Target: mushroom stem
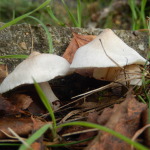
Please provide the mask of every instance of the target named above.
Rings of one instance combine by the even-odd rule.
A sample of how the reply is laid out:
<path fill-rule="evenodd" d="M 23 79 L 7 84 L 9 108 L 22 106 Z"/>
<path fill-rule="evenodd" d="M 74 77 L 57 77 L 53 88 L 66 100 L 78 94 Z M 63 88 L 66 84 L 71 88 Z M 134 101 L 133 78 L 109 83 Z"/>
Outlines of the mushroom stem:
<path fill-rule="evenodd" d="M 142 72 L 139 65 L 134 64 L 132 65 L 125 66 L 125 70 L 123 72 L 123 69 L 117 77 L 117 81 L 119 78 L 120 82 L 121 80 L 125 82 L 122 82 L 125 84 L 127 79 L 127 81 L 128 81 L 130 85 L 136 85 L 141 86 L 142 84 Z"/>
<path fill-rule="evenodd" d="M 142 83 L 142 76 L 140 68 L 140 66 L 135 64 L 133 65 L 128 65 L 124 67 L 124 70 L 120 69 L 122 68 L 117 67 L 101 68 L 102 69 L 96 68 L 94 69 L 93 76 L 95 79 L 100 80 L 114 81 L 118 81 L 124 84 L 126 84 L 126 80 L 127 81 L 131 84 L 129 85 L 139 85 L 139 87 Z"/>
<path fill-rule="evenodd" d="M 49 103 L 51 103 L 54 110 L 55 110 L 60 106 L 60 102 L 59 104 L 55 104 L 55 106 L 53 102 L 55 102 L 59 100 L 55 95 L 52 90 L 51 87 L 48 82 L 41 82 L 43 83 L 39 83 L 39 84 L 45 95 L 49 101 Z"/>
<path fill-rule="evenodd" d="M 95 79 L 101 80 L 114 81 L 122 69 L 118 67 L 108 67 L 106 68 L 100 68 L 102 69 L 96 68 L 94 69 L 93 76 Z"/>

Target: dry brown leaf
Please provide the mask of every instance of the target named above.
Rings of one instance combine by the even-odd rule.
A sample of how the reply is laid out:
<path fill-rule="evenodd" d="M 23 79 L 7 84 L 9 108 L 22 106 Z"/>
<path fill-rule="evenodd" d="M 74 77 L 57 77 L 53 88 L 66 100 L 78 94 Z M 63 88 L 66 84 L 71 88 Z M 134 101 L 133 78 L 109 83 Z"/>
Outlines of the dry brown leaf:
<path fill-rule="evenodd" d="M 11 103 L 8 99 L 5 98 L 0 95 L 0 115 L 13 114 L 19 113 L 24 111 L 22 111 L 20 109 L 13 105 Z"/>
<path fill-rule="evenodd" d="M 104 122 L 102 118 L 106 117 L 104 115 L 109 119 L 105 124 L 105 126 L 114 130 L 130 138 L 132 138 L 132 137 L 139 128 L 141 117 L 142 112 L 147 108 L 147 105 L 139 102 L 135 99 L 133 95 L 129 94 L 125 100 L 125 101 L 120 104 L 116 104 L 112 110 L 108 110 L 108 114 L 110 114 L 110 117 L 108 117 L 106 112 L 101 115 L 98 119 L 98 122 Z M 111 150 L 128 150 L 126 149 L 130 150 L 131 148 L 131 146 L 119 139 L 113 136 L 108 133 L 104 132 L 99 132 L 98 136 L 92 141 L 86 149 L 87 150 Z M 111 111 L 111 115 L 110 113 Z"/>
<path fill-rule="evenodd" d="M 18 108 L 23 109 L 27 109 L 33 101 L 32 100 L 30 96 L 23 94 L 13 94 L 15 95 L 11 96 L 11 103 L 14 105 Z"/>
<path fill-rule="evenodd" d="M 4 64 L 0 64 L 0 84 L 8 74 L 8 72 L 7 65 Z"/>
<path fill-rule="evenodd" d="M 12 135 L 8 129 L 9 128 L 10 128 L 16 133 L 21 136 L 26 135 L 28 135 L 33 129 L 33 122 L 31 118 L 18 118 L 10 116 L 9 117 L 5 117 L 1 118 L 0 123 L 0 138 L 3 139 L 1 138 L 6 138 L 7 136 L 2 132 L 8 133 L 6 134 Z M 36 124 L 38 124 L 38 127 L 41 127 L 47 123 L 45 122 L 40 121 L 42 120 L 34 119 L 36 120 Z"/>
<path fill-rule="evenodd" d="M 43 106 L 38 105 L 38 104 L 34 102 L 32 103 L 31 104 L 28 108 L 29 112 L 34 115 L 37 115 L 46 113 L 46 110 L 43 109 Z"/>
<path fill-rule="evenodd" d="M 97 123 L 101 125 L 105 125 L 111 116 L 113 111 L 113 109 L 108 107 L 109 108 L 105 108 L 101 115 L 97 118 Z"/>
<path fill-rule="evenodd" d="M 144 134 L 144 142 L 147 147 L 150 147 L 150 127 L 145 130 L 143 136 Z M 146 109 L 143 113 L 142 116 L 142 120 L 143 126 L 146 126 L 148 124 L 149 116 L 149 112 L 148 111 L 150 110 Z"/>
<path fill-rule="evenodd" d="M 72 38 L 70 43 L 65 52 L 63 55 L 64 58 L 70 63 L 72 63 L 73 58 L 75 53 L 77 49 L 93 40 L 96 36 L 92 35 L 82 35 L 75 33 L 73 33 L 73 38 Z"/>
<path fill-rule="evenodd" d="M 31 148 L 34 150 L 45 150 L 45 149 L 42 143 L 37 142 L 33 142 L 35 143 L 31 144 Z"/>

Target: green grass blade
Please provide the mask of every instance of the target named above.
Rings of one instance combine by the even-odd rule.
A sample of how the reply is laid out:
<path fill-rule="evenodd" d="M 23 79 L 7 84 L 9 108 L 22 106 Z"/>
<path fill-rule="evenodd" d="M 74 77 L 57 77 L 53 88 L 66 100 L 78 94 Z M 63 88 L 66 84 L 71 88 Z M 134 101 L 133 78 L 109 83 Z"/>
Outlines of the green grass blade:
<path fill-rule="evenodd" d="M 71 20 L 75 27 L 80 27 L 78 23 L 73 15 L 70 11 L 68 7 L 64 1 L 65 0 L 62 0 L 62 2 Z"/>
<path fill-rule="evenodd" d="M 0 143 L 0 146 L 8 146 L 6 147 L 11 146 L 16 146 L 14 147 L 19 146 L 22 144 L 16 143 Z"/>
<path fill-rule="evenodd" d="M 145 7 L 146 7 L 147 0 L 142 0 L 141 3 L 141 7 L 140 14 L 141 20 L 143 24 L 143 26 L 146 30 L 147 25 L 146 27 L 146 24 L 145 11 Z"/>
<path fill-rule="evenodd" d="M 137 17 L 136 8 L 135 0 L 128 0 L 128 3 L 132 12 L 133 17 L 136 21 Z"/>
<path fill-rule="evenodd" d="M 51 124 L 47 124 L 45 125 L 38 130 L 27 139 L 26 142 L 27 143 L 30 145 L 43 135 L 49 128 L 52 130 L 52 125 Z M 27 148 L 23 143 L 19 148 L 19 150 L 26 150 Z"/>
<path fill-rule="evenodd" d="M 120 139 L 131 145 L 139 150 L 149 150 L 149 149 L 141 144 L 134 141 L 133 141 L 127 137 L 117 132 L 113 131 L 113 130 L 103 126 L 97 124 L 81 121 L 77 121 L 75 122 L 65 123 L 57 126 L 57 128 L 60 128 L 68 126 L 76 126 L 74 125 L 78 126 L 78 125 L 87 127 L 94 128 L 107 132 L 113 135 L 114 136 L 115 136 Z"/>
<path fill-rule="evenodd" d="M 65 26 L 65 24 L 55 17 L 55 16 L 51 8 L 49 7 L 51 6 L 47 6 L 47 11 L 50 16 L 57 24 L 61 26 Z"/>
<path fill-rule="evenodd" d="M 13 58 L 20 59 L 24 59 L 28 57 L 28 55 L 2 55 L 4 56 L 0 56 L 0 58 L 12 58 L 15 59 Z"/>
<path fill-rule="evenodd" d="M 145 104 L 147 104 L 144 99 L 143 99 L 141 95 L 138 95 L 138 98 Z"/>
<path fill-rule="evenodd" d="M 15 18 L 15 10 L 13 10 L 12 20 L 16 19 Z"/>
<path fill-rule="evenodd" d="M 136 7 L 135 0 L 128 0 L 128 3 L 131 10 L 132 16 L 132 30 L 136 30 L 137 28 L 137 16 Z"/>
<path fill-rule="evenodd" d="M 45 24 L 38 19 L 32 16 L 27 16 L 30 18 L 37 21 L 40 25 L 41 23 L 41 25 L 45 31 L 48 39 L 49 47 L 49 53 L 52 53 L 50 54 L 54 53 L 53 45 L 52 40 L 52 38 L 50 32 L 49 33 L 48 29 Z"/>
<path fill-rule="evenodd" d="M 41 9 L 50 3 L 51 0 L 48 0 L 46 1 L 37 8 L 34 10 L 19 17 L 18 17 L 15 19 L 5 24 L 1 27 L 0 26 L 0 30 L 6 29 L 5 28 L 17 23 L 18 22 L 27 17 L 33 13 Z"/>
<path fill-rule="evenodd" d="M 77 2 L 77 14 L 78 22 L 78 26 L 81 27 L 82 19 L 81 15 L 82 13 L 81 1 L 79 0 Z"/>
<path fill-rule="evenodd" d="M 53 124 L 53 129 L 52 132 L 55 139 L 56 136 L 56 121 L 54 113 L 50 103 L 49 102 L 47 98 L 40 87 L 37 82 L 33 79 L 34 81 L 34 85 L 38 93 L 38 94 L 44 105 L 48 111 L 51 117 Z"/>

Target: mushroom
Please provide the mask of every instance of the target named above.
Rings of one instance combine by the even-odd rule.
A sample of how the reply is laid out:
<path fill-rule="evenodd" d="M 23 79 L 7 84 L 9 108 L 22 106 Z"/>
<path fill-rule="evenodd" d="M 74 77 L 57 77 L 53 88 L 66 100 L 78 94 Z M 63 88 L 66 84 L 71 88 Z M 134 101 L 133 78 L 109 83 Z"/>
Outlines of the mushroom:
<path fill-rule="evenodd" d="M 4 80 L 0 86 L 0 92 L 1 94 L 6 92 L 18 86 L 25 84 L 32 84 L 34 83 L 33 79 L 35 79 L 36 82 L 38 82 L 43 91 L 47 97 L 49 101 L 52 105 L 54 110 L 55 110 L 59 107 L 60 103 L 56 105 L 55 105 L 52 103 L 58 100 L 58 99 L 53 92 L 48 82 L 50 80 L 60 76 L 64 76 L 68 74 L 69 73 L 70 65 L 65 59 L 59 56 L 52 54 L 42 54 L 38 52 L 32 52 L 28 58 L 22 62 L 15 68 L 13 72 L 8 75 Z"/>
<path fill-rule="evenodd" d="M 75 69 L 78 72 L 82 71 L 82 74 L 84 69 L 86 71 L 83 73 L 87 73 L 88 75 L 100 80 L 104 80 L 113 81 L 117 79 L 124 76 L 124 81 L 126 78 L 126 74 L 129 70 L 127 69 L 132 70 L 131 67 L 127 67 L 132 64 L 140 65 L 144 65 L 146 61 L 143 57 L 138 54 L 135 50 L 130 47 L 125 43 L 110 29 L 104 29 L 103 32 L 94 39 L 94 40 L 87 44 L 79 48 L 76 52 L 72 63 L 70 67 L 71 69 Z M 141 72 L 140 70 L 140 74 L 137 75 L 136 78 L 141 78 Z M 119 76 L 120 72 L 125 74 L 123 76 Z M 139 71 L 139 66 L 137 67 L 132 67 L 134 68 Z M 133 73 L 133 70 L 128 72 Z M 132 75 L 128 76 L 132 78 Z M 131 82 L 134 83 L 135 85 L 135 82 Z"/>

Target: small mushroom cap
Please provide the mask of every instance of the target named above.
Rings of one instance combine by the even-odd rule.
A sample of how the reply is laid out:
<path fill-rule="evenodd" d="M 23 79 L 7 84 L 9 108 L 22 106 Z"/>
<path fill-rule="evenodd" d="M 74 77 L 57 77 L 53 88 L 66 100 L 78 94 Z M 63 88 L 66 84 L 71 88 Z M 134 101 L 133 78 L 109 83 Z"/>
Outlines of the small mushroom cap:
<path fill-rule="evenodd" d="M 138 54 L 135 50 L 130 47 L 125 43 L 110 29 L 105 29 L 99 36 L 89 43 L 79 48 L 76 52 L 72 63 L 70 67 L 70 68 L 75 69 L 80 69 L 95 68 L 114 67 L 118 67 L 117 64 L 122 67 L 127 65 L 134 64 L 140 64 L 144 65 L 146 61 L 143 57 Z M 101 42 L 100 41 L 101 38 Z M 102 46 L 103 43 L 103 47 Z M 107 52 L 107 56 L 106 54 Z"/>
<path fill-rule="evenodd" d="M 0 86 L 0 93 L 3 93 L 12 89 L 20 85 L 25 84 L 33 84 L 33 78 L 39 83 L 48 81 L 57 77 L 62 76 L 66 76 L 70 69 L 70 64 L 63 58 L 59 56 L 52 54 L 41 54 L 37 52 L 33 52 L 30 56 L 16 67 L 13 72 L 8 75 L 4 80 Z"/>

